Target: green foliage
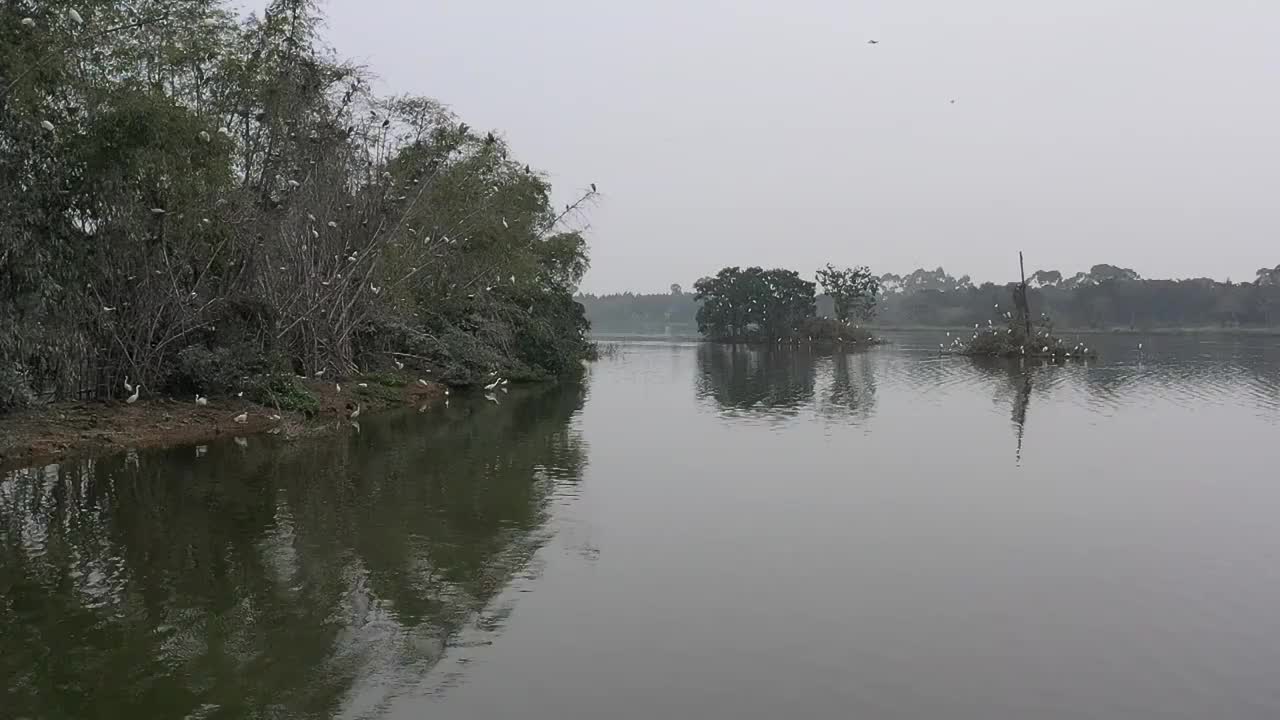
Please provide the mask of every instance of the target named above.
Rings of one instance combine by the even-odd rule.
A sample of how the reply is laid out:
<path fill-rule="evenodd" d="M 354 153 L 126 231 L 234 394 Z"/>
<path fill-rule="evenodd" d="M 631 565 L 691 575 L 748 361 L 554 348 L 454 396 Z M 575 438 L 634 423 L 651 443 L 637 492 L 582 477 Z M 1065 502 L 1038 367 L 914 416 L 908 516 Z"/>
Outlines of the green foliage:
<path fill-rule="evenodd" d="M 835 318 L 846 325 L 855 317 L 866 320 L 874 316 L 877 297 L 880 289 L 880 280 L 871 273 L 867 266 L 839 269 L 828 263 L 825 268 L 819 269 L 815 274 L 825 294 L 833 300 Z"/>
<path fill-rule="evenodd" d="M 278 408 L 283 411 L 301 412 L 310 417 L 319 413 L 319 400 L 293 375 L 279 374 L 253 377 L 246 392 L 246 398 L 265 406 Z"/>
<path fill-rule="evenodd" d="M 322 48 L 319 15 L 311 0 L 273 0 L 261 16 L 237 25 L 232 8 L 207 0 L 175 0 L 163 8 L 103 2 L 80 7 L 85 25 L 72 24 L 58 5 L 30 10 L 35 27 L 22 26 L 19 6 L 0 9 L 0 364 L 17 365 L 34 392 L 67 395 L 96 382 L 115 389 L 125 373 L 159 390 L 213 389 L 246 369 L 352 372 L 395 351 L 439 358 L 467 377 L 499 365 L 546 377 L 574 368 L 590 349 L 578 332 L 586 326 L 571 294 L 588 266 L 586 241 L 573 222 L 595 197 L 594 189 L 559 212 L 544 177 L 513 158 L 503 138 L 472 130 L 433 99 L 414 97 L 376 98 L 362 72 Z"/>
<path fill-rule="evenodd" d="M 792 271 L 782 269 L 764 270 L 758 267 L 745 268 L 730 267 L 722 269 L 715 277 L 701 279 L 695 283 L 696 299 L 703 304 L 696 315 L 699 331 L 710 338 L 729 341 L 764 340 L 800 337 L 804 322 L 815 315 L 815 285 Z"/>

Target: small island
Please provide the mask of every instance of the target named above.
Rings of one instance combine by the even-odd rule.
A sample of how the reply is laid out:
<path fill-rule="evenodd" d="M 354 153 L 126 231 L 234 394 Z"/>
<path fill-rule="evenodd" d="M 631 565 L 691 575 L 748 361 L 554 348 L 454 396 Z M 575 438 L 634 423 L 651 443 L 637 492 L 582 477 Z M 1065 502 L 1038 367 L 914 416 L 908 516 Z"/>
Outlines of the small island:
<path fill-rule="evenodd" d="M 817 282 L 806 280 L 793 270 L 728 267 L 695 283 L 696 299 L 700 304 L 696 317 L 699 332 L 709 341 L 725 343 L 784 345 L 869 346 L 881 342 L 873 334 L 854 322 L 873 318 L 880 282 L 866 266 L 841 269 L 829 264 L 816 272 Z M 819 284 L 834 303 L 835 318 L 817 316 L 816 291 Z"/>

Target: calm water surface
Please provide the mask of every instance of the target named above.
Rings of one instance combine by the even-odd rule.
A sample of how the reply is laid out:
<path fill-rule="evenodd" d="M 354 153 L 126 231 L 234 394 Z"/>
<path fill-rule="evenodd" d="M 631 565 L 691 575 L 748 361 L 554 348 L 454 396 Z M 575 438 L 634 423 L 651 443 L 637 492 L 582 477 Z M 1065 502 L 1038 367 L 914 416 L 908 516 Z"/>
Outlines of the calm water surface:
<path fill-rule="evenodd" d="M 686 344 L 630 343 L 592 367 L 583 386 L 513 391 L 498 404 L 458 397 L 449 408 L 371 418 L 335 437 L 291 445 L 260 437 L 25 470 L 0 478 L 0 717 L 61 718 L 828 718 L 1280 718 L 1280 342 L 1267 338 L 1150 337 L 1140 357 L 1133 337 L 1092 338 L 1103 359 L 1087 365 L 1010 365 L 936 356 L 936 334 L 901 334 L 892 346 L 848 354 L 748 350 Z"/>

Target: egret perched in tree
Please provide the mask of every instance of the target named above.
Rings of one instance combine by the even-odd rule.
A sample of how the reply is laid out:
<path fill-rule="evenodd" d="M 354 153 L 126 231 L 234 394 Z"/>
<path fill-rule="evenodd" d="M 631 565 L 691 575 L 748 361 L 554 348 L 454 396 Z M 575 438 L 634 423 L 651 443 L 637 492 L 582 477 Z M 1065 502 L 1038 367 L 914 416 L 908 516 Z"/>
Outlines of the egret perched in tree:
<path fill-rule="evenodd" d="M 203 130 L 198 133 L 198 137 L 201 142 L 208 143 L 211 141 L 211 135 L 206 131 Z"/>
<path fill-rule="evenodd" d="M 1049 348 L 1048 346 L 1044 346 L 1042 349 L 1042 352 L 1048 352 Z"/>
<path fill-rule="evenodd" d="M 195 398 L 195 404 L 198 406 L 207 406 L 208 402 L 206 398 L 198 394 L 197 394 Z"/>
<path fill-rule="evenodd" d="M 41 120 L 40 125 L 44 130 L 48 132 L 52 132 L 55 130 L 55 126 L 48 120 Z"/>
<path fill-rule="evenodd" d="M 21 25 L 28 28 L 33 28 L 36 26 L 36 22 L 33 18 L 29 17 L 24 17 L 20 22 Z"/>
<path fill-rule="evenodd" d="M 82 24 L 83 20 L 81 16 L 76 9 L 72 8 L 67 11 L 67 15 L 70 20 L 76 24 Z"/>
<path fill-rule="evenodd" d="M 139 398 L 142 385 L 140 382 L 135 388 L 133 394 L 126 398 L 126 404 L 134 404 Z"/>

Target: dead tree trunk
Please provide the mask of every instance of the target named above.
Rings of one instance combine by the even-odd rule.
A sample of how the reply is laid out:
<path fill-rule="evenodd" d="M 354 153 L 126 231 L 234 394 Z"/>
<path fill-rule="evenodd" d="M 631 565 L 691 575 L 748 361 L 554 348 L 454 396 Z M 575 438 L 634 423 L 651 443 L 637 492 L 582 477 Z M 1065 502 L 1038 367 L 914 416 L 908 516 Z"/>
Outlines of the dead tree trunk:
<path fill-rule="evenodd" d="M 1032 335 L 1031 319 L 1027 295 L 1027 284 L 1022 251 L 1019 252 L 1020 275 L 1021 280 L 1019 284 L 1015 286 L 1013 293 L 1013 301 L 1016 313 L 1020 315 L 1024 329 L 1026 340 L 1029 341 Z"/>

